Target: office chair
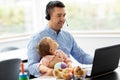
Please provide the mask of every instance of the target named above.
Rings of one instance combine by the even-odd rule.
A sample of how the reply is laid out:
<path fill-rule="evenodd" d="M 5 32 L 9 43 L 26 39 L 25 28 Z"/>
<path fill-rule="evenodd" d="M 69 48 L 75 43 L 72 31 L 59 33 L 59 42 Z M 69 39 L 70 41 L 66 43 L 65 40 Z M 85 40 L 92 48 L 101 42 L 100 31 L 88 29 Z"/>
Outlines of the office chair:
<path fill-rule="evenodd" d="M 32 75 L 31 76 L 28 70 L 28 63 L 27 62 L 29 61 L 26 60 L 21 62 L 25 63 L 24 64 L 25 73 L 26 71 L 30 79 L 37 78 L 35 77 Z M 20 49 L 19 48 L 11 46 L 10 47 L 6 47 L 1 50 L 0 52 L 4 52 L 14 50 Z M 0 78 L 0 80 L 1 80 L 1 79 Z"/>
<path fill-rule="evenodd" d="M 21 59 L 17 58 L 13 58 L 15 59 L 7 59 L 9 60 L 0 61 L 0 80 L 18 80 L 20 69 L 20 65 Z M 8 56 L 9 56 L 9 55 L 8 54 Z"/>

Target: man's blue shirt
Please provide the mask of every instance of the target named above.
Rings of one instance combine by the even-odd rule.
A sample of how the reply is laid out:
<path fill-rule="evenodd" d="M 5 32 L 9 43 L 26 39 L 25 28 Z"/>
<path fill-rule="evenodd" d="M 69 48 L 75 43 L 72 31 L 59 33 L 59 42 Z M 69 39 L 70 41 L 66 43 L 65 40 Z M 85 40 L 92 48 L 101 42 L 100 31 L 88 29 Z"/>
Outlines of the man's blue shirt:
<path fill-rule="evenodd" d="M 56 41 L 59 45 L 59 49 L 60 49 L 65 52 L 69 57 L 70 55 L 74 58 L 80 63 L 85 64 L 91 64 L 93 59 L 93 58 L 82 50 L 77 44 L 73 37 L 69 32 L 63 30 L 59 30 L 61 31 L 57 34 L 54 30 L 47 26 L 44 30 L 34 35 L 31 39 L 28 45 L 28 53 L 27 51 L 28 57 L 28 67 L 30 74 L 37 76 L 35 77 L 40 76 L 40 71 L 39 73 L 38 65 L 40 61 L 40 56 L 36 51 L 36 46 L 40 40 L 44 37 L 50 37 L 55 40 L 56 40 Z"/>

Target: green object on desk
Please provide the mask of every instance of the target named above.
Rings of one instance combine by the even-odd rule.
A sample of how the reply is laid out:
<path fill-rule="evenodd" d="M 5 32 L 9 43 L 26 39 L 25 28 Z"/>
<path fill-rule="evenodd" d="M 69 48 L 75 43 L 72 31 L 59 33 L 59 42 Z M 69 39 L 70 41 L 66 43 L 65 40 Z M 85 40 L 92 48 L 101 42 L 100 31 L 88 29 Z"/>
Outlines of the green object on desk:
<path fill-rule="evenodd" d="M 19 80 L 29 80 L 29 78 L 27 74 L 28 73 L 23 73 L 25 74 L 20 73 L 19 76 Z"/>
<path fill-rule="evenodd" d="M 19 78 L 19 80 L 30 80 L 27 78 Z"/>

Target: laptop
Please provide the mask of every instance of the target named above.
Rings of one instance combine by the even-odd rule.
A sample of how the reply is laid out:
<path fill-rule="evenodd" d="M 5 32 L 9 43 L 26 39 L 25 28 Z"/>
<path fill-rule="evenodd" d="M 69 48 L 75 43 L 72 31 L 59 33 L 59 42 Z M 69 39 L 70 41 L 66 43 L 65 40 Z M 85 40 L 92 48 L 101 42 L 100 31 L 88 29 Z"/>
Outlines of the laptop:
<path fill-rule="evenodd" d="M 116 45 L 114 45 L 101 48 L 96 49 L 95 52 L 95 53 L 92 66 L 90 67 L 92 68 L 87 68 L 88 71 L 87 72 L 86 76 L 87 78 L 90 77 L 92 78 L 93 76 L 93 78 L 96 77 L 104 75 L 112 72 L 118 67 L 120 56 L 120 44 Z"/>

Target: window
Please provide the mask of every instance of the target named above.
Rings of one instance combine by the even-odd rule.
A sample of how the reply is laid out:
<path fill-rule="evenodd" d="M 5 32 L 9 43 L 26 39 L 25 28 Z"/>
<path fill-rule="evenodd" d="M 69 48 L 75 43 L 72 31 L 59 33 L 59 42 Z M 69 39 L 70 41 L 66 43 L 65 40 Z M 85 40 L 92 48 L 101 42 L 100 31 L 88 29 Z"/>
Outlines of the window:
<path fill-rule="evenodd" d="M 30 32 L 33 26 L 32 15 L 33 15 L 32 12 L 33 7 L 32 2 L 31 0 L 0 0 L 0 37 L 8 36 L 6 37 L 13 35 Z"/>
<path fill-rule="evenodd" d="M 68 14 L 67 19 L 70 25 L 69 25 L 71 29 L 69 30 L 86 31 L 117 31 L 119 30 L 120 32 L 120 7 L 119 3 L 120 5 L 120 0 L 74 0 L 70 2 L 69 0 L 67 1 L 66 2 L 67 14 L 67 16 Z M 66 0 L 64 0 L 62 0 L 64 1 Z"/>
<path fill-rule="evenodd" d="M 67 14 L 66 16 L 67 24 L 65 23 L 64 28 L 64 29 L 68 29 L 72 31 L 111 31 L 120 31 L 120 26 L 119 28 L 120 22 L 120 0 L 70 0 L 61 0 L 66 6 L 66 10 Z M 46 22 L 45 17 L 45 8 L 46 4 L 51 0 L 0 0 L 0 37 L 6 37 L 19 34 L 26 34 L 35 32 L 35 31 L 43 29 Z M 69 24 L 68 28 L 67 25 L 68 24 Z"/>

